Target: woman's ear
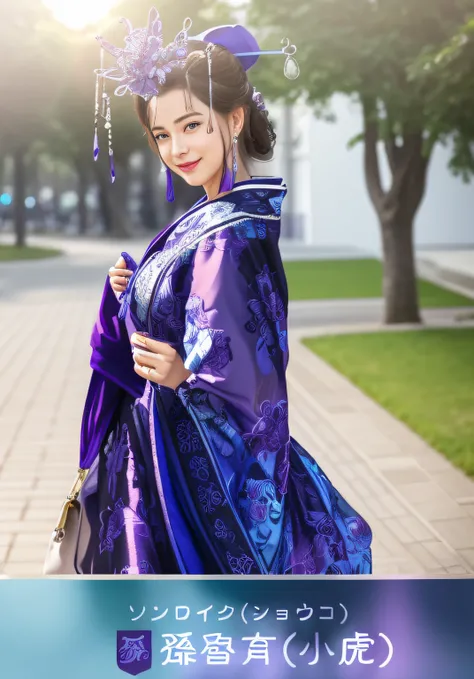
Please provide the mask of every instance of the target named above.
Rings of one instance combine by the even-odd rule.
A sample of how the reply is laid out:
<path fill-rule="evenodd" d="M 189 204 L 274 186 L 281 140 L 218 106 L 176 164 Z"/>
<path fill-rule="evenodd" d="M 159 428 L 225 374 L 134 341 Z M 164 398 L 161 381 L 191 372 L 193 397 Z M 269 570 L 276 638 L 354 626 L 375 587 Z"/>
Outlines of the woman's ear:
<path fill-rule="evenodd" d="M 245 115 L 245 110 L 243 106 L 237 108 L 232 111 L 231 115 L 231 119 L 233 134 L 239 135 L 243 128 Z"/>

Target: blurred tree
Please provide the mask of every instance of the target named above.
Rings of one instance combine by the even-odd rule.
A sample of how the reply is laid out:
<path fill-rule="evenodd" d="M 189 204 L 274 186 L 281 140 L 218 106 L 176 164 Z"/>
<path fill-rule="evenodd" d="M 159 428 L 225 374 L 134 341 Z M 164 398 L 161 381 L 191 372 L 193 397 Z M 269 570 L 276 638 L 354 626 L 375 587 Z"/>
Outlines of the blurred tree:
<path fill-rule="evenodd" d="M 101 153 L 96 163 L 91 162 L 95 79 L 93 72 L 99 65 L 99 47 L 92 34 L 86 31 L 80 33 L 69 31 L 63 27 L 57 27 L 51 31 L 56 38 L 58 51 L 65 56 L 61 69 L 61 84 L 59 88 L 57 113 L 51 131 L 55 147 L 60 146 L 62 154 L 70 157 L 76 168 L 79 180 L 79 200 L 81 232 L 86 230 L 86 211 L 83 197 L 88 184 L 89 171 L 92 167 L 100 190 L 100 205 L 106 230 L 111 236 L 125 237 L 130 236 L 132 231 L 128 222 L 127 211 L 127 201 L 129 177 L 128 166 L 129 157 L 136 149 L 150 153 L 144 134 L 134 113 L 131 96 L 112 97 L 112 129 L 114 153 L 116 165 L 116 180 L 113 186 L 109 178 L 106 135 L 100 130 Z M 193 17 L 193 32 L 198 32 L 206 26 L 199 17 L 199 12 L 206 9 L 209 16 L 215 11 L 222 18 L 230 18 L 225 3 L 218 2 L 214 9 L 211 0 L 169 0 L 160 5 L 160 15 L 164 25 L 165 41 L 170 41 L 180 29 L 186 16 Z M 100 23 L 99 32 L 114 44 L 123 45 L 127 28 L 118 20 L 124 15 L 136 26 L 145 26 L 150 6 L 149 0 L 125 0 L 113 8 L 107 17 Z M 142 212 L 151 224 L 158 224 L 154 200 L 147 200 L 146 208 Z M 144 197 L 158 184 L 147 176 L 144 180 Z M 179 190 L 179 181 L 175 198 L 178 204 L 185 196 L 185 192 Z M 107 90 L 112 96 L 114 88 L 113 81 L 106 81 Z M 112 63 L 110 55 L 106 55 L 106 64 Z"/>
<path fill-rule="evenodd" d="M 0 83 L 0 98 L 2 109 L 2 115 L 0 131 L 0 146 L 2 155 L 11 155 L 14 161 L 13 183 L 14 187 L 13 201 L 16 244 L 21 247 L 25 244 L 26 232 L 25 196 L 26 192 L 26 157 L 33 142 L 44 133 L 54 105 L 53 87 L 54 77 L 54 65 L 51 53 L 41 39 L 40 24 L 48 19 L 50 13 L 38 0 L 16 0 L 15 3 L 0 3 L 0 60 L 4 66 Z"/>
<path fill-rule="evenodd" d="M 113 146 L 116 163 L 116 182 L 112 186 L 109 176 L 106 134 L 100 129 L 101 152 L 97 164 L 92 161 L 92 148 L 95 76 L 93 72 L 99 65 L 99 48 L 94 38 L 97 31 L 73 31 L 56 22 L 39 0 L 18 0 L 12 5 L 0 4 L 0 55 L 4 64 L 8 63 L 0 82 L 0 99 L 2 103 L 2 122 L 0 132 L 1 156 L 10 155 L 14 158 L 14 201 L 17 244 L 25 244 L 26 159 L 29 152 L 44 153 L 62 160 L 74 167 L 78 178 L 80 230 L 84 233 L 87 229 L 86 190 L 94 178 L 100 187 L 100 200 L 105 228 L 110 235 L 124 237 L 131 234 L 127 213 L 128 160 L 131 153 L 142 149 L 149 153 L 144 135 L 134 113 L 131 97 L 112 97 Z M 210 25 L 231 22 L 233 14 L 226 2 L 207 0 L 165 0 L 160 6 L 165 41 L 170 41 L 180 29 L 186 16 L 193 18 L 192 34 L 196 34 Z M 135 26 L 145 26 L 150 6 L 149 0 L 125 0 L 116 6 L 100 24 L 99 31 L 115 44 L 123 44 L 125 25 L 117 23 L 120 16 L 127 16 Z M 190 198 L 177 181 L 177 206 Z M 107 81 L 107 91 L 112 94 L 114 83 Z"/>
<path fill-rule="evenodd" d="M 385 321 L 389 323 L 420 322 L 413 247 L 413 228 L 415 216 L 424 195 L 428 165 L 433 146 L 443 133 L 448 134 L 454 127 L 446 121 L 450 110 L 442 95 L 436 100 L 431 94 L 432 83 L 411 76 L 410 69 L 426 50 L 440 48 L 474 10 L 474 0 L 302 0 L 292 8 L 272 0 L 251 0 L 249 17 L 252 24 L 268 26 L 271 34 L 265 43 L 274 47 L 276 36 L 289 36 L 297 45 L 301 75 L 292 88 L 281 76 L 276 78 L 277 58 L 261 74 L 256 70 L 257 82 L 267 96 L 295 98 L 302 93 L 318 112 L 325 111 L 332 95 L 341 92 L 359 101 L 363 115 L 363 131 L 349 144 L 364 143 L 364 165 L 367 188 L 380 222 L 384 260 Z M 391 174 L 391 183 L 387 190 L 382 186 L 379 153 L 380 148 L 384 148 Z M 462 106 L 460 93 L 465 83 L 461 75 L 457 80 L 457 101 Z M 469 79 L 472 93 L 472 70 Z"/>
<path fill-rule="evenodd" d="M 126 237 L 132 234 L 127 215 L 127 165 L 130 154 L 138 148 L 144 147 L 141 133 L 134 120 L 132 112 L 120 101 L 113 100 L 112 132 L 114 153 L 117 170 L 117 179 L 113 186 L 110 181 L 107 142 L 107 136 L 103 129 L 103 119 L 99 121 L 100 154 L 97 163 L 93 163 L 93 125 L 95 82 L 94 69 L 99 66 L 99 49 L 93 34 L 87 31 L 73 31 L 55 22 L 51 22 L 43 31 L 43 37 L 54 53 L 58 55 L 55 88 L 55 108 L 41 146 L 50 153 L 69 162 L 75 170 L 77 177 L 79 224 L 81 234 L 87 231 L 87 211 L 85 196 L 91 182 L 94 178 L 99 185 L 101 210 L 106 232 L 115 237 Z"/>
<path fill-rule="evenodd" d="M 456 175 L 461 175 L 466 182 L 474 175 L 474 17 L 463 24 L 440 49 L 429 49 L 420 56 L 408 71 L 413 80 L 418 80 L 424 84 L 427 95 L 426 105 L 430 115 L 433 135 L 442 142 L 453 142 L 453 153 L 450 163 L 450 167 Z"/>

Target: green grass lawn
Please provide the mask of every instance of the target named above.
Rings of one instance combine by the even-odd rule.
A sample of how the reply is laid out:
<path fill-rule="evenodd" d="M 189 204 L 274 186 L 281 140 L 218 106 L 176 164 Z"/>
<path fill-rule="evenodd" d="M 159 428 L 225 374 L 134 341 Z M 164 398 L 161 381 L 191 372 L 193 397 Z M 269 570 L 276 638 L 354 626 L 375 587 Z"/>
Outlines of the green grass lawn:
<path fill-rule="evenodd" d="M 39 259 L 57 256 L 63 253 L 57 249 L 25 246 L 26 247 L 20 247 L 9 245 L 0 244 L 0 262 L 20 260 L 28 260 Z"/>
<path fill-rule="evenodd" d="M 290 300 L 331 299 L 378 298 L 382 297 L 382 264 L 376 259 L 362 259 L 360 260 L 326 260 L 285 262 L 284 266 L 288 280 Z M 418 285 L 421 308 L 468 306 L 474 306 L 474 300 L 465 297 L 423 280 L 419 280 Z"/>
<path fill-rule="evenodd" d="M 334 336 L 307 339 L 303 342 L 313 351 L 345 375 L 367 394 L 420 435 L 431 445 L 470 475 L 474 477 L 474 329 L 461 329 L 431 330 Z"/>

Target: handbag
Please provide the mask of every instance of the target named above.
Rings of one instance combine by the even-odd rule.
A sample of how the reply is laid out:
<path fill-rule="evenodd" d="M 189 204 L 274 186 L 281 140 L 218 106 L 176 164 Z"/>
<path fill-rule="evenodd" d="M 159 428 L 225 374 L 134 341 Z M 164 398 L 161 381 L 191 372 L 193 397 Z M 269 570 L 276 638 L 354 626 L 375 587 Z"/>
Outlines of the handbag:
<path fill-rule="evenodd" d="M 76 479 L 62 506 L 57 524 L 51 535 L 43 568 L 43 575 L 53 575 L 76 574 L 75 560 L 78 543 L 81 508 L 79 494 L 90 469 L 79 468 Z"/>

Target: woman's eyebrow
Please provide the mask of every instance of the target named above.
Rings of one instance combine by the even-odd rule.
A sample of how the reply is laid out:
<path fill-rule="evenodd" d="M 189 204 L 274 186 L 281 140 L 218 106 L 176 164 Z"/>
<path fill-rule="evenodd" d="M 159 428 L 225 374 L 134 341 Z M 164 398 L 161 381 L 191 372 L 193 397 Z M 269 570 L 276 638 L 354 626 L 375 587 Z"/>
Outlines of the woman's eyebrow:
<path fill-rule="evenodd" d="M 191 117 L 198 115 L 198 116 L 202 116 L 204 114 L 197 112 L 190 112 L 176 119 L 174 122 L 175 125 L 178 124 L 188 118 Z M 160 126 L 154 126 L 151 131 L 160 130 L 166 129 L 164 127 Z"/>

